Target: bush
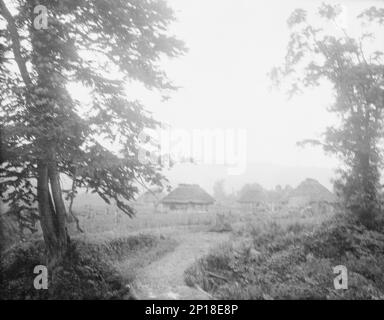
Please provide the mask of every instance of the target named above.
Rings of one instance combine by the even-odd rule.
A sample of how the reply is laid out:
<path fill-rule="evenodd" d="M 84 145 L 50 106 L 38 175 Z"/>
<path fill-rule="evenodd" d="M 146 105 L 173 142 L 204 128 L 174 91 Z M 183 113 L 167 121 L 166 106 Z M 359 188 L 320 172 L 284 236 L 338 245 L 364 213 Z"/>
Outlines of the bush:
<path fill-rule="evenodd" d="M 114 262 L 125 258 L 136 251 L 156 245 L 158 239 L 151 236 L 140 235 L 131 237 L 113 239 L 109 241 L 87 242 L 78 240 L 73 242 L 64 263 L 57 268 L 52 283 L 47 290 L 36 290 L 33 286 L 34 275 L 33 270 L 36 265 L 45 265 L 45 253 L 43 241 L 36 241 L 19 245 L 7 251 L 2 258 L 0 269 L 2 276 L 2 283 L 0 289 L 0 297 L 5 300 L 11 299 L 112 299 L 125 297 L 130 299 L 129 285 L 128 280 L 120 275 L 113 266 Z"/>
<path fill-rule="evenodd" d="M 232 227 L 229 221 L 229 217 L 226 217 L 225 214 L 218 214 L 217 213 L 215 222 L 209 231 L 214 232 L 228 232 L 232 231 Z"/>
<path fill-rule="evenodd" d="M 283 228 L 274 223 L 265 228 L 247 226 L 247 231 L 237 235 L 236 242 L 229 243 L 200 260 L 186 271 L 185 278 L 188 285 L 198 285 L 218 298 L 227 299 L 384 299 L 384 234 L 377 231 L 369 230 L 355 220 L 342 216 L 338 216 L 316 228 L 304 227 L 293 225 Z M 333 267 L 338 265 L 345 265 L 348 270 L 349 290 L 334 290 L 333 280 L 335 276 L 333 272 Z"/>

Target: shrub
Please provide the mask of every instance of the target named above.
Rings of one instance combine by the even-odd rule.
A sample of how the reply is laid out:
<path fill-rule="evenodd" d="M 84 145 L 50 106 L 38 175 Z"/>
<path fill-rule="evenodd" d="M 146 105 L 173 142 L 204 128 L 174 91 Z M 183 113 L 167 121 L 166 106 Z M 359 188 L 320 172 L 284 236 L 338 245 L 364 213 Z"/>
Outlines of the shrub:
<path fill-rule="evenodd" d="M 247 232 L 242 231 L 238 234 L 234 243 L 226 245 L 200 260 L 186 271 L 186 281 L 188 285 L 198 285 L 218 298 L 227 299 L 384 299 L 384 234 L 377 231 L 369 230 L 353 218 L 340 215 L 315 228 L 295 224 L 284 228 L 274 223 L 267 226 L 255 227 L 247 226 Z M 337 265 L 344 265 L 348 268 L 349 282 L 349 289 L 340 291 L 334 289 L 333 281 L 334 277 L 333 267 Z"/>
<path fill-rule="evenodd" d="M 151 236 L 140 235 L 131 237 L 123 237 L 107 241 L 87 242 L 79 240 L 73 242 L 65 261 L 56 270 L 48 290 L 36 290 L 33 286 L 34 275 L 33 270 L 36 265 L 45 265 L 45 254 L 44 245 L 41 240 L 19 245 L 7 251 L 2 258 L 0 269 L 2 276 L 2 283 L 0 289 L 0 299 L 99 299 L 130 298 L 128 279 L 122 277 L 113 266 L 114 262 L 125 258 L 136 251 L 156 245 L 158 239 Z"/>

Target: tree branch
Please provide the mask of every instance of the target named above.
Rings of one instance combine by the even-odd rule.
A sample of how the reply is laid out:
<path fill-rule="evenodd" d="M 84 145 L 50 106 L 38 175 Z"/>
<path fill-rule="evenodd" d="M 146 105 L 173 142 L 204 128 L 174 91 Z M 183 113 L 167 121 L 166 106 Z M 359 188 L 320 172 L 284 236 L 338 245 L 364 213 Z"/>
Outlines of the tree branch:
<path fill-rule="evenodd" d="M 14 56 L 20 72 L 22 78 L 28 89 L 32 84 L 31 79 L 27 70 L 25 62 L 21 54 L 21 48 L 19 36 L 15 22 L 13 17 L 8 9 L 5 4 L 3 0 L 0 0 L 0 14 L 6 19 L 8 26 L 8 30 L 12 40 L 12 47 Z"/>

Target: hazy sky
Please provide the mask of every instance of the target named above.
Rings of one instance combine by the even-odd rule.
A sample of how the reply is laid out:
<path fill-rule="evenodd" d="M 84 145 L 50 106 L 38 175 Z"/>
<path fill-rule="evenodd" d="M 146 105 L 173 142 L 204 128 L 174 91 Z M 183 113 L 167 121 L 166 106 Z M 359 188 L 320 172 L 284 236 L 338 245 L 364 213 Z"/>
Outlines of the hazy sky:
<path fill-rule="evenodd" d="M 296 141 L 319 134 L 330 119 L 325 109 L 329 100 L 323 90 L 299 98 L 288 103 L 283 94 L 269 90 L 270 84 L 267 74 L 273 66 L 280 63 L 285 53 L 287 38 L 286 20 L 295 5 L 286 5 L 291 1 L 213 0 L 174 0 L 169 2 L 176 11 L 179 22 L 173 30 L 180 38 L 185 40 L 189 50 L 186 56 L 170 63 L 167 69 L 171 78 L 183 88 L 173 95 L 171 100 L 164 104 L 151 108 L 158 116 L 176 127 L 197 128 L 246 128 L 248 135 L 248 158 L 250 162 L 270 162 L 288 164 L 301 164 L 327 166 L 332 163 L 319 152 L 313 150 L 304 152 L 295 146 Z"/>
<path fill-rule="evenodd" d="M 289 101 L 284 93 L 271 89 L 271 83 L 267 75 L 271 68 L 281 64 L 285 55 L 288 38 L 287 18 L 295 8 L 303 8 L 313 12 L 324 1 L 260 0 L 167 0 L 175 12 L 178 20 L 172 27 L 172 32 L 179 38 L 184 40 L 189 50 L 186 55 L 175 60 L 164 62 L 163 66 L 169 76 L 181 89 L 171 95 L 171 99 L 163 102 L 158 95 L 138 90 L 132 90 L 146 105 L 156 118 L 170 124 L 173 128 L 190 129 L 244 129 L 247 133 L 247 162 L 250 166 L 256 164 L 292 167 L 310 167 L 330 170 L 336 166 L 337 160 L 324 155 L 321 149 L 307 147 L 303 149 L 296 146 L 297 142 L 304 139 L 319 138 L 321 132 L 334 122 L 334 117 L 326 110 L 333 100 L 329 86 L 325 85 L 305 93 Z M 224 172 L 215 168 L 194 168 L 194 174 L 187 175 L 189 171 L 178 168 L 172 173 L 176 182 L 192 182 L 205 184 L 210 173 L 210 184 Z M 346 26 L 349 31 L 356 31 L 357 26 L 355 18 L 360 10 L 378 2 L 351 0 L 340 2 L 346 10 Z M 264 178 L 264 183 L 269 187 L 277 183 L 298 183 L 292 177 L 280 182 L 278 176 L 273 179 Z M 330 175 L 324 175 L 324 171 L 314 170 L 313 176 L 329 186 Z M 257 181 L 258 177 L 251 176 L 248 180 Z M 312 175 L 307 169 L 305 175 Z"/>
<path fill-rule="evenodd" d="M 172 30 L 177 36 L 185 41 L 189 51 L 185 56 L 166 64 L 166 69 L 171 79 L 182 88 L 168 101 L 160 104 L 156 97 L 147 104 L 157 117 L 178 128 L 242 128 L 248 131 L 248 147 L 247 154 L 249 164 L 256 163 L 326 168 L 333 168 L 337 164 L 336 160 L 326 156 L 320 149 L 308 148 L 303 149 L 296 146 L 296 142 L 308 138 L 318 138 L 325 128 L 334 122 L 334 117 L 326 110 L 332 101 L 331 89 L 325 85 L 288 101 L 284 93 L 270 89 L 270 84 L 267 74 L 273 66 L 281 64 L 285 55 L 288 38 L 287 18 L 294 9 L 298 7 L 314 11 L 323 1 L 282 1 L 272 0 L 264 1 L 242 0 L 169 0 L 170 5 L 175 9 L 178 20 Z M 362 1 L 345 1 L 341 2 L 346 10 L 347 27 L 352 33 L 357 27 L 355 16 L 362 9 L 376 2 Z"/>
<path fill-rule="evenodd" d="M 178 128 L 245 128 L 248 133 L 248 162 L 256 162 L 326 167 L 334 167 L 335 161 L 325 156 L 321 150 L 311 148 L 303 149 L 297 147 L 295 142 L 308 138 L 317 138 L 326 126 L 332 124 L 333 116 L 326 111 L 332 100 L 331 92 L 324 86 L 288 101 L 284 93 L 270 89 L 270 84 L 267 74 L 273 66 L 281 64 L 286 51 L 288 36 L 286 21 L 291 12 L 298 7 L 315 10 L 321 2 L 317 1 L 293 1 L 216 0 L 169 0 L 170 5 L 175 9 L 178 22 L 173 26 L 173 31 L 177 36 L 185 41 L 189 51 L 186 56 L 166 64 L 166 69 L 172 80 L 183 88 L 171 96 L 171 100 L 159 104 L 157 96 L 147 104 L 157 117 Z M 363 1 L 348 1 L 343 3 L 347 5 L 350 28 L 354 25 L 353 17 L 362 5 Z"/>

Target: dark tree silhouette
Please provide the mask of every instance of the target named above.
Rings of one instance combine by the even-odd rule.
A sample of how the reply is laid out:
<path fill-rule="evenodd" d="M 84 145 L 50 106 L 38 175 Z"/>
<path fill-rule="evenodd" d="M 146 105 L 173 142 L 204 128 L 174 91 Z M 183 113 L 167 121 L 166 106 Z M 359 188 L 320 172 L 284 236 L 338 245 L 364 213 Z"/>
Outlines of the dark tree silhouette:
<path fill-rule="evenodd" d="M 289 85 L 289 93 L 293 94 L 306 87 L 317 87 L 324 79 L 332 84 L 335 95 L 335 101 L 330 110 L 338 116 L 339 122 L 338 127 L 328 127 L 323 141 L 304 141 L 322 145 L 326 151 L 338 155 L 344 164 L 339 171 L 339 177 L 334 186 L 345 203 L 346 208 L 357 215 L 365 225 L 373 227 L 375 218 L 382 212 L 380 174 L 379 170 L 382 163 L 382 150 L 380 146 L 383 135 L 384 79 L 383 51 L 375 40 L 375 32 L 382 29 L 384 10 L 373 7 L 355 18 L 367 23 L 366 32 L 357 38 L 351 37 L 337 22 L 337 18 L 341 12 L 341 8 L 337 6 L 323 5 L 318 12 L 318 16 L 326 27 L 317 27 L 307 21 L 307 12 L 301 9 L 296 10 L 291 16 L 288 22 L 291 33 L 284 67 L 272 70 L 273 79 L 280 81 L 284 79 Z"/>
<path fill-rule="evenodd" d="M 161 0 L 30 0 L 0 1 L 0 28 L 7 27 L 0 31 L 0 127 L 2 131 L 2 160 L 0 178 L 4 201 L 11 204 L 12 211 L 25 217 L 34 211 L 38 213 L 51 266 L 57 265 L 67 252 L 69 241 L 66 225 L 67 214 L 59 177 L 65 175 L 71 178 L 77 187 L 84 187 L 96 193 L 108 203 L 113 200 L 122 211 L 131 216 L 134 212 L 127 203 L 137 192 L 135 181 L 139 180 L 153 184 L 162 184 L 158 165 L 143 164 L 138 160 L 139 144 L 138 135 L 145 128 L 153 128 L 158 124 L 138 101 L 129 101 L 125 94 L 125 84 L 128 80 L 139 82 L 149 88 L 166 94 L 174 88 L 158 65 L 162 57 L 176 57 L 185 51 L 183 43 L 167 34 L 168 25 L 174 20 L 173 11 Z M 67 88 L 69 83 L 78 83 L 88 88 L 91 94 L 92 104 L 87 112 L 82 112 L 79 103 L 73 99 Z M 48 28 L 36 28 L 35 19 L 39 18 L 34 10 L 38 4 L 48 8 Z M 121 149 L 114 153 L 99 143 L 101 138 L 105 141 L 118 141 Z"/>

